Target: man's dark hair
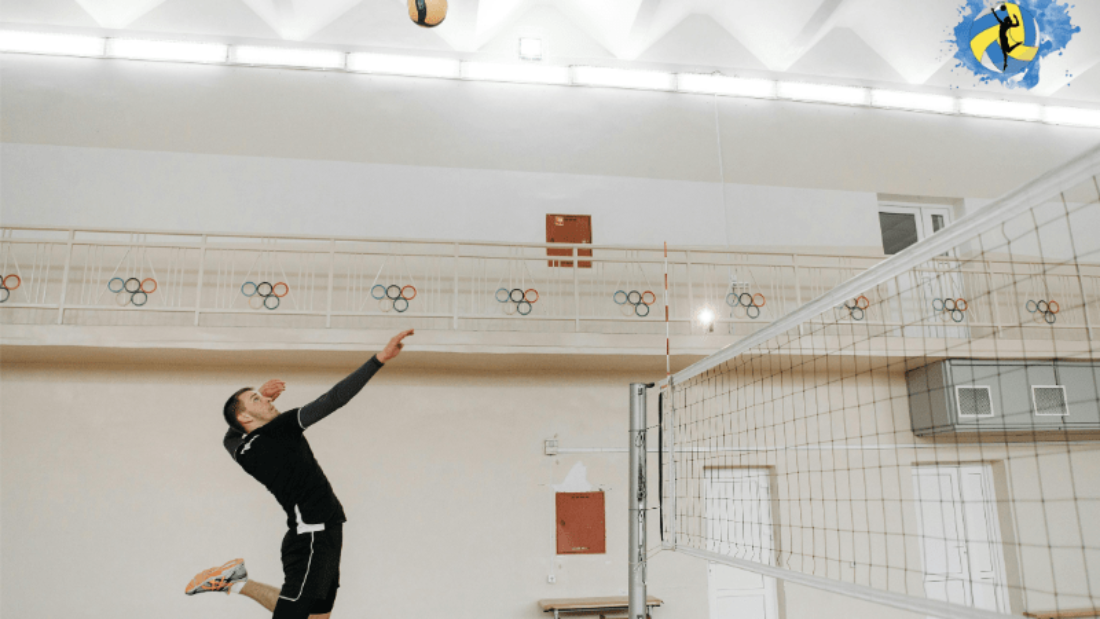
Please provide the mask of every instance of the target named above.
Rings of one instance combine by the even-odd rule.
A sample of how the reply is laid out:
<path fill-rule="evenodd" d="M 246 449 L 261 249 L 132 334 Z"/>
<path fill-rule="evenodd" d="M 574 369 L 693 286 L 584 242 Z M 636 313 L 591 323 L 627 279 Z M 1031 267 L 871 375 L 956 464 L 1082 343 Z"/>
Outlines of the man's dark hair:
<path fill-rule="evenodd" d="M 242 404 L 239 400 L 239 396 L 244 393 L 253 389 L 252 387 L 244 387 L 235 392 L 227 401 L 224 407 L 224 413 L 225 419 L 229 426 L 243 434 L 247 434 L 247 432 L 237 419 L 237 413 L 242 409 Z"/>

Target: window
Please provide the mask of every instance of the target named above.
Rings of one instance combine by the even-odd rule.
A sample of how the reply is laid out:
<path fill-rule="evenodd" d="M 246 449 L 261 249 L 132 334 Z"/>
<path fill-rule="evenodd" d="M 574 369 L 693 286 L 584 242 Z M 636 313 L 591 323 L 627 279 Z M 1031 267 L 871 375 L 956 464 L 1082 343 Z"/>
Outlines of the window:
<path fill-rule="evenodd" d="M 884 254 L 893 255 L 945 228 L 949 222 L 950 209 L 946 206 L 934 205 L 917 205 L 885 203 L 880 206 L 879 218 L 882 235 Z"/>

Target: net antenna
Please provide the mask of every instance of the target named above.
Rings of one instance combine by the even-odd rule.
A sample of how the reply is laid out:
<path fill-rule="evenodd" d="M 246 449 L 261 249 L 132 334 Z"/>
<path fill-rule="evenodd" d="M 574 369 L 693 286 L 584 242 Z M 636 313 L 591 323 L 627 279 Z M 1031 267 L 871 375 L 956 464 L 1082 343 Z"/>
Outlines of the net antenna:
<path fill-rule="evenodd" d="M 1100 315 L 1100 150 L 1096 148 L 1049 172 L 842 283 L 760 330 L 661 381 L 660 496 L 663 548 L 756 574 L 933 617 L 987 619 L 1006 616 L 1092 616 L 1100 606 L 1100 337 L 1095 327 Z M 784 305 L 791 304 L 797 289 L 776 289 Z M 931 307 L 934 299 L 951 299 L 952 311 Z"/>

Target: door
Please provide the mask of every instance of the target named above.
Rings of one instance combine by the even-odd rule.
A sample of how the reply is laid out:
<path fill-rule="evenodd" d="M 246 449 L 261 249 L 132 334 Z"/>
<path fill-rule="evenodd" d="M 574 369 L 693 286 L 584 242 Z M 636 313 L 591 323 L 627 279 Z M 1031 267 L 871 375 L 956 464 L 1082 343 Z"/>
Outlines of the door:
<path fill-rule="evenodd" d="M 774 566 L 775 557 L 768 470 L 761 468 L 736 469 L 720 468 L 707 468 L 705 496 L 708 550 L 732 557 Z M 710 619 L 779 619 L 775 579 L 746 570 L 712 562 L 708 567 Z"/>
<path fill-rule="evenodd" d="M 931 599 L 1006 613 L 1008 609 L 1005 571 L 990 466 L 982 464 L 953 466 L 947 465 L 913 467 L 913 477 L 926 595 Z"/>

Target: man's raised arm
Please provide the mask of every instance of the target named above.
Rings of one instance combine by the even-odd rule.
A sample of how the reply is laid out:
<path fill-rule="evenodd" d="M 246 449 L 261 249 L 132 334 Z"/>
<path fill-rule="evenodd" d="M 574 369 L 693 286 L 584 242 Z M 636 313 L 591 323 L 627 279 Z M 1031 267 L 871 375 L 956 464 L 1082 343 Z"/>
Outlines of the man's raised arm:
<path fill-rule="evenodd" d="M 334 386 L 331 390 L 314 401 L 304 406 L 299 409 L 298 418 L 300 426 L 304 429 L 309 427 L 343 406 L 355 396 L 384 364 L 398 355 L 403 347 L 403 339 L 413 334 L 412 329 L 402 332 L 392 338 L 383 350 L 354 372 Z"/>

